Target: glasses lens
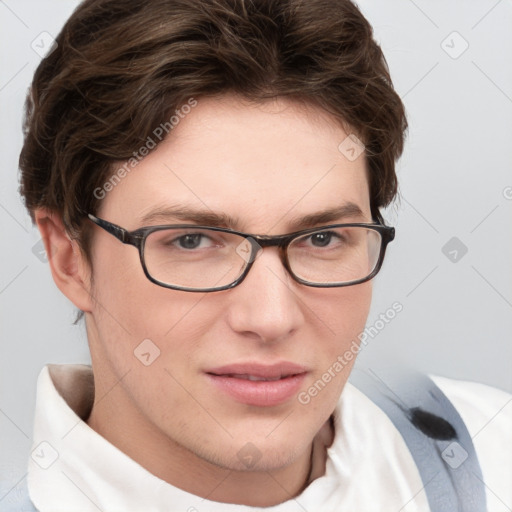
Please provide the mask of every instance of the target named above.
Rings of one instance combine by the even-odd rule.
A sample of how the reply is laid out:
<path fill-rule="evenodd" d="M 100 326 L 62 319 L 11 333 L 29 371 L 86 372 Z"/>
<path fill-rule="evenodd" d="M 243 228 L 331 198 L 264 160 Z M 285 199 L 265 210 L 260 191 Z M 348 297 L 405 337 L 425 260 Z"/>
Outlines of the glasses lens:
<path fill-rule="evenodd" d="M 157 281 L 169 285 L 193 289 L 213 289 L 229 285 L 238 279 L 245 269 L 251 254 L 251 243 L 240 235 L 201 228 L 173 228 L 154 231 L 146 239 L 144 250 L 145 265 L 149 274 Z M 367 278 L 376 268 L 379 258 L 382 240 L 379 231 L 363 227 L 341 227 L 319 230 L 295 239 L 288 247 L 288 258 L 292 271 L 302 280 L 315 284 L 345 284 Z"/>
<path fill-rule="evenodd" d="M 251 253 L 250 243 L 242 237 L 237 235 L 213 230 L 189 228 L 175 228 L 155 231 L 147 236 L 144 251 L 144 258 L 147 270 L 153 278 L 165 284 L 194 289 L 211 288 L 217 288 L 231 284 L 242 274 Z"/>
<path fill-rule="evenodd" d="M 317 284 L 344 284 L 363 279 L 369 276 L 376 268 L 379 258 L 382 240 L 380 233 L 373 229 L 362 227 L 339 227 L 320 230 L 296 239 L 291 243 L 288 249 L 288 257 L 291 269 L 300 278 L 306 281 Z"/>

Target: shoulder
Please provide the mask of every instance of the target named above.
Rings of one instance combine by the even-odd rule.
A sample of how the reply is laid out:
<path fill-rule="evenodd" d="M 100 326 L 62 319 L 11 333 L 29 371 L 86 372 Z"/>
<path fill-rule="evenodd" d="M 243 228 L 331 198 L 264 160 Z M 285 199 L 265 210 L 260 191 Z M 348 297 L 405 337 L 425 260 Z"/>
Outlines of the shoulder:
<path fill-rule="evenodd" d="M 453 404 L 465 422 L 471 436 L 474 440 L 485 434 L 486 430 L 495 432 L 504 431 L 512 435 L 512 394 L 506 392 L 494 387 L 479 383 L 452 379 L 435 375 L 429 376 Z"/>
<path fill-rule="evenodd" d="M 484 384 L 447 378 L 434 375 L 429 376 L 451 402 L 458 412 L 465 424 L 471 437 L 479 460 L 487 491 L 488 509 L 493 511 L 510 510 L 512 506 L 512 394 Z"/>

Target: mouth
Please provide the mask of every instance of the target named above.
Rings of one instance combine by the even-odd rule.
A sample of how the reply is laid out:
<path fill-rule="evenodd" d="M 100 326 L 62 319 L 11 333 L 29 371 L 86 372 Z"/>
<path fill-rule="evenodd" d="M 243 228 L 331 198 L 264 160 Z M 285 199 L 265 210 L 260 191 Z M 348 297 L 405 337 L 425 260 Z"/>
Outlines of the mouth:
<path fill-rule="evenodd" d="M 306 368 L 289 362 L 270 365 L 265 365 L 250 363 L 226 366 L 205 371 L 206 375 L 213 387 L 223 395 L 243 404 L 260 407 L 270 407 L 280 405 L 290 400 L 299 390 L 308 372 Z"/>
<path fill-rule="evenodd" d="M 282 375 L 274 377 L 262 377 L 254 375 L 244 374 L 226 374 L 225 377 L 232 378 L 247 380 L 252 381 L 277 381 L 290 376 L 291 375 Z M 220 375 L 215 375 L 218 376 Z"/>

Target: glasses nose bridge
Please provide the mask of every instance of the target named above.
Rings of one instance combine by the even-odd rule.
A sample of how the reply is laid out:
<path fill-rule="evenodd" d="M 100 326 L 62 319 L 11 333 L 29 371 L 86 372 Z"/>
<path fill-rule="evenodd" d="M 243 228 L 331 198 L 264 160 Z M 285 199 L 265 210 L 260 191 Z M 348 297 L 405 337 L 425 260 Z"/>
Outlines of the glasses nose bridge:
<path fill-rule="evenodd" d="M 260 248 L 274 247 L 278 247 L 280 253 L 284 257 L 287 247 L 290 241 L 293 237 L 289 235 L 278 235 L 274 236 L 266 235 L 259 236 L 250 236 L 251 240 L 251 244 L 256 251 L 255 257 Z"/>
<path fill-rule="evenodd" d="M 260 250 L 269 247 L 278 247 L 280 258 L 283 265 L 288 271 L 288 266 L 286 249 L 292 237 L 289 235 L 278 235 L 274 236 L 258 235 L 251 235 L 245 238 L 250 242 L 252 249 L 252 253 L 250 263 L 252 265 L 256 259 Z"/>
<path fill-rule="evenodd" d="M 288 240 L 291 238 L 289 235 L 285 235 L 269 236 L 262 235 L 260 236 L 253 236 L 247 237 L 252 239 L 262 248 L 271 247 L 276 246 L 280 248 L 284 248 L 287 244 Z"/>

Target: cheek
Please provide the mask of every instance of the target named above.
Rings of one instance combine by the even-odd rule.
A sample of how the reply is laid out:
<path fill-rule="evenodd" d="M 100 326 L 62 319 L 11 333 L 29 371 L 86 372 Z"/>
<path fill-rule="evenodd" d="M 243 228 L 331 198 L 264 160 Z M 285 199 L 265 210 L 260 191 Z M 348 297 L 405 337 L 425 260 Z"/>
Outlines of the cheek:
<path fill-rule="evenodd" d="M 134 340 L 149 337 L 161 338 L 167 334 L 176 322 L 186 315 L 186 310 L 190 310 L 195 298 L 196 302 L 200 297 L 191 297 L 183 292 L 164 288 L 151 282 L 145 275 L 135 247 L 121 245 L 103 248 L 101 261 L 95 262 L 94 271 L 94 287 L 93 294 L 97 302 L 95 313 L 95 318 L 107 327 L 106 323 L 116 331 L 120 330 Z"/>
<path fill-rule="evenodd" d="M 204 293 L 187 293 L 161 287 L 149 281 L 143 272 L 139 259 L 123 257 L 119 252 L 104 252 L 109 256 L 96 265 L 93 294 L 96 300 L 94 315 L 95 336 L 89 338 L 93 341 L 96 360 L 107 362 L 114 383 L 122 378 L 127 393 L 147 416 L 158 418 L 157 422 L 179 422 L 175 417 L 169 418 L 177 408 L 190 408 L 190 401 L 183 387 L 192 389 L 191 374 L 193 348 L 213 321 L 204 316 L 205 311 L 199 304 Z M 200 311 L 202 316 L 200 323 L 197 319 Z"/>
<path fill-rule="evenodd" d="M 185 371 L 193 367 L 193 358 L 198 344 L 208 333 L 215 321 L 219 309 L 211 306 L 204 293 L 186 292 L 164 288 L 151 282 L 145 275 L 137 255 L 133 256 L 129 247 L 121 246 L 121 250 L 103 251 L 105 258 L 94 267 L 95 275 L 93 294 L 97 302 L 94 311 L 94 323 L 96 332 L 95 350 L 99 356 L 108 360 L 113 371 L 120 377 L 130 370 L 134 375 L 144 371 L 141 389 L 155 384 L 157 392 L 162 390 L 160 377 L 147 379 L 158 371 L 172 388 L 172 379 L 164 373 L 167 368 L 173 373 L 178 372 L 180 381 L 190 377 Z M 144 363 L 150 363 L 147 368 Z"/>
<path fill-rule="evenodd" d="M 343 288 L 336 290 L 336 297 L 330 296 L 316 303 L 317 325 L 324 335 L 315 334 L 315 348 L 314 371 L 303 387 L 298 397 L 298 401 L 309 410 L 307 414 L 317 415 L 321 418 L 328 415 L 335 405 L 352 369 L 358 354 L 360 342 L 358 338 L 364 329 L 371 304 L 372 286 L 371 281 L 359 285 Z"/>
<path fill-rule="evenodd" d="M 312 309 L 312 319 L 317 316 L 316 323 L 321 322 L 325 327 L 329 335 L 319 341 L 324 354 L 336 354 L 354 339 L 363 331 L 370 309 L 372 294 L 372 281 L 353 286 L 341 288 L 333 288 L 333 294 L 325 294 L 317 301 Z"/>

